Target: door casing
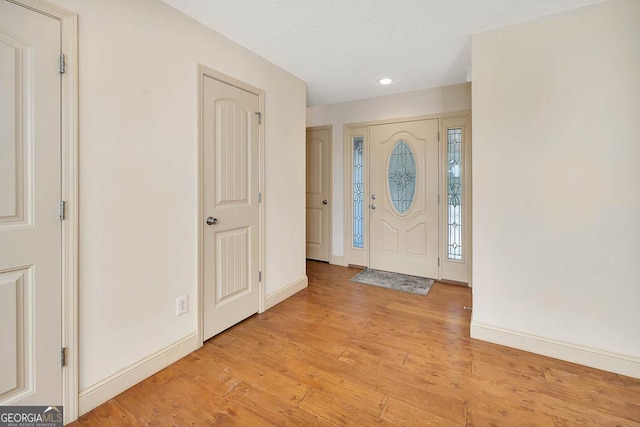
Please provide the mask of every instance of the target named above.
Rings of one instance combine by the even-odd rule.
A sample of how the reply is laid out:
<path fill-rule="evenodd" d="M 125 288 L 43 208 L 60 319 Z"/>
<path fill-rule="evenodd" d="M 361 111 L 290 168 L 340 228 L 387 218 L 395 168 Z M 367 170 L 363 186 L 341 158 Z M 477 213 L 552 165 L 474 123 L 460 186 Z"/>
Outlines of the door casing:
<path fill-rule="evenodd" d="M 439 119 L 440 125 L 440 148 L 445 143 L 442 122 L 451 118 L 464 117 L 470 124 L 471 110 L 464 110 L 454 112 L 416 116 L 404 118 L 348 123 L 344 125 L 344 237 L 344 243 L 345 265 L 353 265 L 363 267 L 369 267 L 369 228 L 368 215 L 365 216 L 365 229 L 364 249 L 354 248 L 352 244 L 353 229 L 352 222 L 352 184 L 351 169 L 352 153 L 351 138 L 358 136 L 363 136 L 366 145 L 369 140 L 369 127 L 375 125 L 398 123 L 432 119 Z M 444 255 L 443 248 L 444 243 L 443 226 L 443 209 L 438 209 L 439 232 L 438 245 L 440 252 Z M 471 212 L 471 184 L 470 179 L 467 185 L 468 192 L 464 199 L 468 207 L 467 218 Z M 367 171 L 364 176 L 365 208 L 370 194 Z M 446 193 L 443 187 L 444 183 L 440 181 L 439 190 L 441 205 L 446 202 Z M 468 277 L 469 281 L 467 285 L 471 287 L 471 265 L 472 253 L 467 253 L 469 270 Z M 469 148 L 465 156 L 466 168 L 471 169 L 471 149 Z M 439 155 L 439 177 L 444 173 L 444 167 L 442 154 Z M 443 262 L 441 258 L 438 276 L 432 279 L 443 280 L 442 273 Z M 471 234 L 471 221 L 467 220 L 466 225 L 469 235 L 469 243 Z M 365 153 L 365 167 L 368 171 L 369 156 Z M 466 137 L 467 144 L 471 146 L 471 136 L 469 131 Z M 470 173 L 466 176 L 470 177 Z"/>
<path fill-rule="evenodd" d="M 267 274 L 265 270 L 265 252 L 264 248 L 265 236 L 265 221 L 264 172 L 264 148 L 265 110 L 264 91 L 234 78 L 203 65 L 198 65 L 199 122 L 198 131 L 198 207 L 197 211 L 198 235 L 198 267 L 197 316 L 198 322 L 197 329 L 198 341 L 202 346 L 204 334 L 204 305 L 203 301 L 204 287 L 204 230 L 206 214 L 204 210 L 204 139 L 203 135 L 204 113 L 203 103 L 204 93 L 203 81 L 205 77 L 209 77 L 254 94 L 258 96 L 259 102 L 259 109 L 262 113 L 262 125 L 258 127 L 259 137 L 259 178 L 259 191 L 262 196 L 262 200 L 258 207 L 259 215 L 259 269 L 261 276 L 259 283 L 259 313 L 264 312 L 266 308 L 265 286 Z"/>

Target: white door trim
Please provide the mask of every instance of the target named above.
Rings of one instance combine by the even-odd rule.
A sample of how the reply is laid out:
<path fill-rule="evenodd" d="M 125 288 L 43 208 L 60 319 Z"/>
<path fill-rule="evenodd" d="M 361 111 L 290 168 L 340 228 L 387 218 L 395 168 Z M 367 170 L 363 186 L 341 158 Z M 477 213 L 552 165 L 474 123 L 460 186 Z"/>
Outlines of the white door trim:
<path fill-rule="evenodd" d="M 22 6 L 60 21 L 61 29 L 61 48 L 65 58 L 65 72 L 62 76 L 61 95 L 62 99 L 61 112 L 62 130 L 61 139 L 62 161 L 61 170 L 62 174 L 61 191 L 62 197 L 66 204 L 66 218 L 62 225 L 62 344 L 66 349 L 66 365 L 63 369 L 62 379 L 63 383 L 62 398 L 64 409 L 64 424 L 78 419 L 79 364 L 78 331 L 79 322 L 78 281 L 78 217 L 78 178 L 79 163 L 78 153 L 78 21 L 75 13 L 43 0 L 7 0 L 13 3 Z"/>
<path fill-rule="evenodd" d="M 265 92 L 261 89 L 255 87 L 203 65 L 198 65 L 198 104 L 199 112 L 198 135 L 198 207 L 197 211 L 198 235 L 198 265 L 197 316 L 198 321 L 197 328 L 198 341 L 202 346 L 204 334 L 204 306 L 203 302 L 204 284 L 204 265 L 203 261 L 204 245 L 204 229 L 205 215 L 203 211 L 204 203 L 204 149 L 203 126 L 204 119 L 203 114 L 204 110 L 203 105 L 203 81 L 206 76 L 246 91 L 257 95 L 259 99 L 259 109 L 262 114 L 261 118 L 262 124 L 259 128 L 259 191 L 262 195 L 262 201 L 259 205 L 259 270 L 262 276 L 259 285 L 259 313 L 264 312 L 266 308 L 266 297 L 265 286 L 267 275 L 265 269 L 265 205 L 264 188 L 265 128 L 266 124 L 265 117 Z"/>

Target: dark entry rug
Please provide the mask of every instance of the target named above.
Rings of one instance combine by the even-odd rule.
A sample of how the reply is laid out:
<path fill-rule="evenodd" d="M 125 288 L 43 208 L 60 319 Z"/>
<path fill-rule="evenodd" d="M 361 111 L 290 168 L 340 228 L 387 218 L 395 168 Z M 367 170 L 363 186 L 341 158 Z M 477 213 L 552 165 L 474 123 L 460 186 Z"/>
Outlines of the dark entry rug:
<path fill-rule="evenodd" d="M 420 277 L 372 269 L 365 269 L 350 280 L 354 282 L 377 286 L 416 294 L 426 296 L 435 281 L 431 279 Z"/>

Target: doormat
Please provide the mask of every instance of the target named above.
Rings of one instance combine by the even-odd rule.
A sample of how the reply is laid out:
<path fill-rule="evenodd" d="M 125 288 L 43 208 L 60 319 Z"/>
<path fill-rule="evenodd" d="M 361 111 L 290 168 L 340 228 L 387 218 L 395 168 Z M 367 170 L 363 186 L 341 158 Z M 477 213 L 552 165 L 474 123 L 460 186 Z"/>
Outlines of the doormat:
<path fill-rule="evenodd" d="M 435 281 L 431 279 L 420 277 L 390 272 L 372 269 L 367 268 L 352 278 L 351 281 L 354 282 L 377 286 L 400 291 L 426 296 Z"/>

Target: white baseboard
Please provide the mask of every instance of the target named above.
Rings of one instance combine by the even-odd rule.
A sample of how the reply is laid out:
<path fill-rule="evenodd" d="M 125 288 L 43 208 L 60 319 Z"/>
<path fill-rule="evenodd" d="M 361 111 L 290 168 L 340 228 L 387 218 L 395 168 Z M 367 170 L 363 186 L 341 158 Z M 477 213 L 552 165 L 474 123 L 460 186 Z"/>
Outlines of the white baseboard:
<path fill-rule="evenodd" d="M 272 307 L 290 297 L 296 293 L 304 289 L 308 286 L 308 279 L 306 275 L 304 277 L 290 284 L 270 295 L 266 296 L 266 308 L 267 310 Z"/>
<path fill-rule="evenodd" d="M 115 374 L 79 392 L 79 415 L 84 414 L 145 379 L 197 349 L 201 346 L 198 336 L 194 333 L 176 342 Z"/>
<path fill-rule="evenodd" d="M 343 256 L 337 256 L 331 255 L 330 260 L 330 264 L 337 265 L 345 267 L 347 266 L 345 257 Z"/>
<path fill-rule="evenodd" d="M 583 346 L 500 328 L 472 321 L 470 331 L 471 337 L 482 340 L 519 349 L 559 359 L 640 379 L 640 358 Z"/>

